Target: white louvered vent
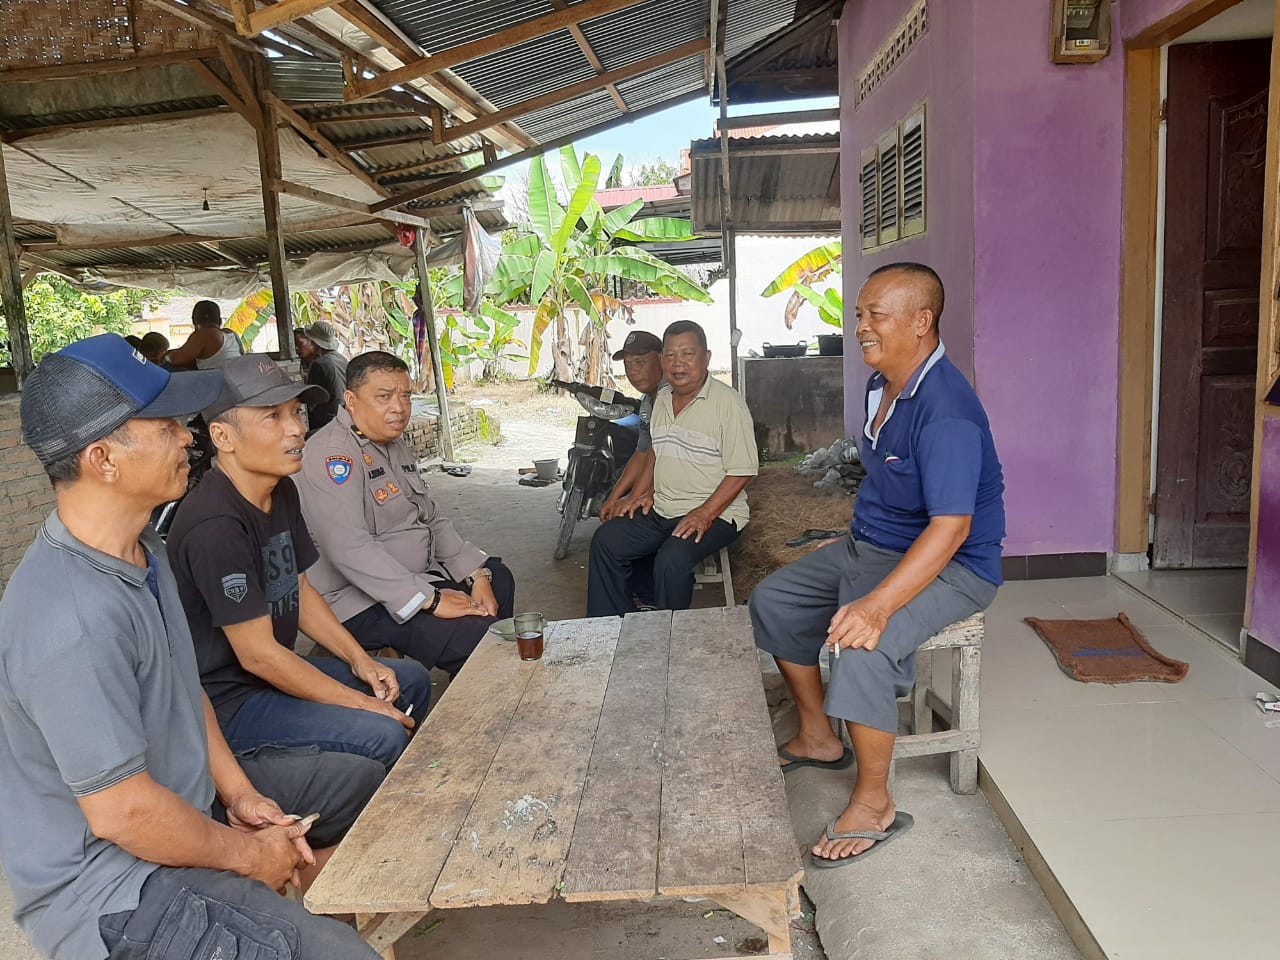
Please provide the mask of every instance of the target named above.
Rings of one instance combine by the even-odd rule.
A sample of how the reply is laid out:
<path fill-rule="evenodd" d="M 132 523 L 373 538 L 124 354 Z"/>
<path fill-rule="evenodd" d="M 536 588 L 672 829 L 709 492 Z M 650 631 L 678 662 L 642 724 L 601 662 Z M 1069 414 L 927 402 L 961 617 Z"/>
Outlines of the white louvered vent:
<path fill-rule="evenodd" d="M 911 7 L 883 45 L 869 61 L 857 80 L 855 96 L 855 108 L 872 94 L 926 32 L 928 23 L 928 11 L 927 0 L 918 1 Z"/>

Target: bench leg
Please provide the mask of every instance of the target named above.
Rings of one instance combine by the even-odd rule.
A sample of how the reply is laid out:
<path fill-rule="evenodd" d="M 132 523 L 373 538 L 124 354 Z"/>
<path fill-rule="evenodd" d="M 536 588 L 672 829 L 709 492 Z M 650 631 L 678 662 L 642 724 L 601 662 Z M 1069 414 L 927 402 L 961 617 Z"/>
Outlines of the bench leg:
<path fill-rule="evenodd" d="M 952 690 L 953 729 L 978 732 L 979 727 L 979 672 L 981 652 L 980 647 L 967 646 L 956 649 L 953 665 Z M 954 752 L 950 756 L 950 783 L 954 792 L 960 794 L 974 794 L 977 789 L 978 748 Z"/>
<path fill-rule="evenodd" d="M 790 923 L 793 902 L 798 903 L 798 897 L 785 887 L 749 887 L 740 893 L 721 893 L 709 897 L 716 903 L 760 928 L 768 936 L 769 958 L 792 958 Z"/>
<path fill-rule="evenodd" d="M 431 910 L 385 914 L 357 914 L 357 930 L 373 950 L 379 953 L 383 960 L 395 960 L 395 943 L 421 921 Z"/>
<path fill-rule="evenodd" d="M 917 675 L 912 694 L 912 734 L 919 735 L 932 732 L 932 710 L 928 702 L 928 693 L 932 685 L 932 652 L 925 652 L 917 655 Z"/>
<path fill-rule="evenodd" d="M 725 596 L 725 606 L 730 607 L 735 606 L 735 597 L 728 554 L 728 548 L 723 548 L 719 555 L 721 572 Z"/>

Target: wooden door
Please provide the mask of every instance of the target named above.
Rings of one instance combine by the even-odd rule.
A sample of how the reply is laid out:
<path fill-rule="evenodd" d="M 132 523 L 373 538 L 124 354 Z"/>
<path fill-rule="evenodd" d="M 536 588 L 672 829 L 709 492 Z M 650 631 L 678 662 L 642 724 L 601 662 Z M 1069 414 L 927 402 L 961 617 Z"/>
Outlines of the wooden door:
<path fill-rule="evenodd" d="M 1172 46 L 1168 57 L 1165 261 L 1153 562 L 1155 567 L 1217 567 L 1246 565 L 1248 547 L 1270 48 L 1270 40 Z"/>

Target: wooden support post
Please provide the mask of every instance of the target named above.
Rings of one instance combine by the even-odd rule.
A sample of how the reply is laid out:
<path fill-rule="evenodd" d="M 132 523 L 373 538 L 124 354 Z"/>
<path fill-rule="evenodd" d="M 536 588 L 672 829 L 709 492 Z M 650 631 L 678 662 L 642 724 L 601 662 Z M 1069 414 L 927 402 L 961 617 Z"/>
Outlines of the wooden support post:
<path fill-rule="evenodd" d="M 266 121 L 256 131 L 263 202 L 265 232 L 279 346 L 280 359 L 293 359 L 295 355 L 284 242 L 280 226 L 279 195 L 272 186 L 282 179 L 282 166 L 275 112 L 266 99 L 265 64 L 260 60 L 255 63 L 254 72 L 259 108 Z"/>
<path fill-rule="evenodd" d="M 0 147 L 0 235 L 3 248 L 0 252 L 0 292 L 7 324 L 9 348 L 12 365 L 20 387 L 34 366 L 23 297 L 23 279 L 19 267 L 13 220 L 2 150 Z"/>
<path fill-rule="evenodd" d="M 434 320 L 434 307 L 432 299 L 426 253 L 427 231 L 419 227 L 416 232 L 415 249 L 423 310 L 439 412 L 438 430 L 443 457 L 447 462 L 455 459 L 446 386 L 441 360 L 438 338 Z"/>
<path fill-rule="evenodd" d="M 728 99 L 725 58 L 722 52 L 716 56 L 716 67 L 719 90 L 721 157 L 720 197 L 722 242 L 722 254 L 727 270 L 729 289 L 730 358 L 732 387 L 739 389 L 738 343 L 740 336 L 737 323 L 737 296 L 736 233 L 732 225 L 733 219 L 731 191 L 728 119 Z"/>

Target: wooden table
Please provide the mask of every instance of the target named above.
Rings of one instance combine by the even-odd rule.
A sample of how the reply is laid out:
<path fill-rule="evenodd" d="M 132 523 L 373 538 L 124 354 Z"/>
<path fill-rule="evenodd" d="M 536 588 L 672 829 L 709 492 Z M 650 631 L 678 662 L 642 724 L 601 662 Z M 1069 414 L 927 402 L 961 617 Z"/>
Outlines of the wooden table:
<path fill-rule="evenodd" d="M 488 635 L 449 688 L 305 898 L 312 913 L 356 913 L 363 936 L 386 957 L 394 957 L 394 943 L 433 910 L 566 901 L 652 900 L 663 897 L 706 897 L 760 927 L 768 937 L 770 958 L 791 958 L 790 926 L 802 874 L 747 610 L 737 607 L 566 621 L 549 625 L 544 660 L 522 664 L 513 644 Z"/>

